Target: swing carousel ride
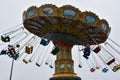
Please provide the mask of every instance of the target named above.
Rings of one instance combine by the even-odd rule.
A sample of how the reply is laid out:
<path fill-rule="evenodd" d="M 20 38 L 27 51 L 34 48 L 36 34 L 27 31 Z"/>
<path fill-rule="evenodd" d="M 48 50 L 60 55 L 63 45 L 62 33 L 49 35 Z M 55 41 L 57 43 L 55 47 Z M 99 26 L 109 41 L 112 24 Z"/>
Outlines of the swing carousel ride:
<path fill-rule="evenodd" d="M 83 65 L 82 66 L 82 61 L 81 57 L 85 59 L 88 65 L 91 72 L 93 72 L 97 70 L 101 70 L 104 74 L 105 73 L 110 69 L 115 72 L 119 70 L 120 68 L 120 62 L 119 55 L 120 57 L 120 52 L 118 49 L 120 46 L 116 42 L 109 38 L 108 37 L 111 29 L 109 26 L 108 22 L 104 19 L 100 19 L 95 13 L 88 11 L 82 12 L 77 8 L 74 7 L 70 5 L 65 5 L 61 7 L 58 7 L 54 5 L 50 4 L 46 4 L 39 7 L 33 6 L 29 7 L 23 14 L 23 23 L 24 27 L 15 27 L 5 31 L 1 33 L 1 37 L 0 46 L 1 50 L 0 55 L 7 55 L 11 58 L 15 60 L 18 60 L 22 58 L 24 63 L 35 62 L 35 63 L 39 68 L 43 63 L 43 62 L 51 68 L 55 68 L 55 72 L 50 80 L 81 80 L 74 71 L 74 62 L 72 58 L 72 49 L 74 45 L 78 45 L 78 66 L 80 69 Z M 55 56 L 56 58 L 53 57 Z"/>

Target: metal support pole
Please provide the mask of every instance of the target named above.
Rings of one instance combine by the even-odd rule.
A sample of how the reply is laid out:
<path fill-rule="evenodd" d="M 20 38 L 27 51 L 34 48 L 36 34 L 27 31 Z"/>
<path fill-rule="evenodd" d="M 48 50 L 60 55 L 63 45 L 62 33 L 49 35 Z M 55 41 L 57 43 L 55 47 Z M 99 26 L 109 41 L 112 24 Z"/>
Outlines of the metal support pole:
<path fill-rule="evenodd" d="M 12 63 L 11 68 L 10 76 L 9 80 L 12 80 L 12 76 L 14 63 L 14 59 L 12 59 Z"/>

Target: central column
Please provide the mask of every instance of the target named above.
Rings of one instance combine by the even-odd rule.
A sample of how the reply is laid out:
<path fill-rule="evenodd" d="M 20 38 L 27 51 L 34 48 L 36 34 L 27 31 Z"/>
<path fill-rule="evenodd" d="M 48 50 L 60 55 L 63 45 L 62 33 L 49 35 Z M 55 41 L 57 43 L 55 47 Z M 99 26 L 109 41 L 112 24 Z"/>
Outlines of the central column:
<path fill-rule="evenodd" d="M 74 74 L 74 61 L 72 59 L 72 55 L 71 50 L 73 46 L 73 45 L 65 41 L 61 40 L 54 40 L 53 43 L 55 46 L 59 47 L 60 51 L 58 52 L 56 56 L 55 67 L 55 73 L 54 73 L 52 78 L 49 79 L 52 80 L 81 80 L 79 76 L 78 78 L 75 72 Z"/>
<path fill-rule="evenodd" d="M 74 61 L 72 60 L 71 47 L 72 46 L 68 47 L 69 46 L 65 47 L 67 46 L 63 46 L 59 47 L 60 49 L 60 50 L 57 54 L 55 64 L 55 72 L 54 77 L 63 76 L 76 76 L 76 74 L 74 72 Z"/>

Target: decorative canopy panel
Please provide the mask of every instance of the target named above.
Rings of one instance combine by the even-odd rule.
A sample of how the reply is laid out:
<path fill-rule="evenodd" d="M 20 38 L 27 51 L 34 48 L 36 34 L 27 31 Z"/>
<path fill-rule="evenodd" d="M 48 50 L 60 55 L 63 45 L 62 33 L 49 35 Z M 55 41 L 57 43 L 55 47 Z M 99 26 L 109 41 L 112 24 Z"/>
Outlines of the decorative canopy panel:
<path fill-rule="evenodd" d="M 46 4 L 39 7 L 33 6 L 29 8 L 25 11 L 24 10 L 23 17 L 23 22 L 26 29 L 32 33 L 40 37 L 42 37 L 51 40 L 51 41 L 56 40 L 60 40 L 67 41 L 74 45 L 82 45 L 87 44 L 87 43 L 91 45 L 98 44 L 105 42 L 109 34 L 111 29 L 108 24 L 106 20 L 102 19 L 99 19 L 97 15 L 91 12 L 85 11 L 86 12 L 82 12 L 78 9 L 74 7 L 69 5 L 65 5 L 65 6 L 59 8 L 54 5 L 50 4 Z"/>

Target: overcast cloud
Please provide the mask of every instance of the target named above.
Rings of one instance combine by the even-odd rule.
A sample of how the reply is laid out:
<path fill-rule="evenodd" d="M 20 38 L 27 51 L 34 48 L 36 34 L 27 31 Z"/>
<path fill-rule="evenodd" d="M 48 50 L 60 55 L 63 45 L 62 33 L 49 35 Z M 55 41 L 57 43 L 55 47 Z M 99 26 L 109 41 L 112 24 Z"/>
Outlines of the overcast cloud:
<path fill-rule="evenodd" d="M 120 1 L 118 0 L 1 0 L 0 5 L 0 32 L 8 28 L 13 27 L 16 25 L 21 24 L 22 24 L 22 15 L 24 10 L 28 10 L 26 9 L 33 5 L 38 6 L 38 7 L 44 4 L 48 4 L 49 3 L 57 5 L 59 7 L 67 4 L 72 5 L 78 8 L 82 11 L 91 11 L 95 13 L 102 19 L 102 18 L 106 19 L 111 27 L 111 32 L 109 37 L 115 41 L 119 44 L 120 44 L 120 35 L 119 37 L 120 31 L 119 32 L 120 28 Z M 33 63 L 27 64 L 27 65 L 22 62 L 22 60 L 18 60 L 20 61 L 15 61 L 13 76 L 12 80 L 49 80 L 50 76 L 51 78 L 53 73 L 54 73 L 54 69 L 52 69 L 45 65 L 39 68 Z M 77 61 L 75 59 L 75 71 L 82 79 L 83 80 L 120 80 L 120 71 L 116 72 L 108 71 L 110 72 L 106 73 L 105 74 L 100 71 L 97 71 L 93 73 L 90 72 L 86 65 L 87 64 L 84 64 L 83 68 L 79 69 L 77 65 Z M 8 58 L 8 56 L 0 56 L 0 80 L 9 80 L 10 69 L 11 65 L 11 59 Z M 73 49 L 73 53 L 75 53 L 77 49 L 75 46 Z M 76 57 L 74 54 L 74 58 Z"/>

